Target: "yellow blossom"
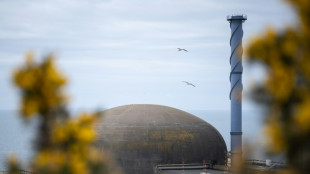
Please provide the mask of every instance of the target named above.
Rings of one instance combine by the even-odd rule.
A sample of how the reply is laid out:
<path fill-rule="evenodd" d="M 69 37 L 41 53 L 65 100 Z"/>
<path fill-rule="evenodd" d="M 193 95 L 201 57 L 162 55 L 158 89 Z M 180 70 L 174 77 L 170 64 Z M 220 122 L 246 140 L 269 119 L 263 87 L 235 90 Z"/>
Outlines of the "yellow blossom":
<path fill-rule="evenodd" d="M 76 117 L 69 117 L 64 106 L 68 99 L 63 92 L 62 89 L 66 82 L 66 78 L 61 75 L 55 65 L 53 56 L 49 56 L 41 63 L 36 63 L 33 58 L 34 54 L 30 53 L 26 57 L 26 61 L 25 65 L 16 70 L 13 77 L 16 86 L 20 88 L 22 94 L 21 105 L 21 112 L 24 117 L 27 118 L 33 115 L 40 117 L 40 122 L 37 140 L 37 151 L 31 163 L 32 169 L 34 173 L 57 174 L 79 173 L 83 174 L 94 173 L 120 173 L 118 169 L 108 165 L 112 164 L 109 159 L 96 150 L 92 145 L 96 135 L 92 124 L 98 119 L 96 114 L 81 113 Z M 9 166 L 11 174 L 17 174 L 19 167 L 16 162 L 10 160 Z"/>
<path fill-rule="evenodd" d="M 285 150 L 286 146 L 283 133 L 283 130 L 278 122 L 274 121 L 271 121 L 273 122 L 269 122 L 264 128 L 264 132 L 270 137 L 267 137 L 267 143 L 273 152 L 279 152 Z"/>
<path fill-rule="evenodd" d="M 308 95 L 304 102 L 299 105 L 298 113 L 296 115 L 295 120 L 298 126 L 302 131 L 307 132 L 305 131 L 310 131 L 310 102 L 310 98 Z"/>

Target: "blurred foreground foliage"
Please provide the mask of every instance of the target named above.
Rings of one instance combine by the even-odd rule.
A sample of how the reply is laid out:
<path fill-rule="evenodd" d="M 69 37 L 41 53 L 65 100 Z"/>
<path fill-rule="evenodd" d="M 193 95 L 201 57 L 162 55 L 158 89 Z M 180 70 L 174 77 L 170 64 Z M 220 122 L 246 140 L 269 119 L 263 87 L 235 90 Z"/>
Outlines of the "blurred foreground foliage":
<path fill-rule="evenodd" d="M 112 174 L 116 174 L 120 173 L 119 168 L 110 158 L 109 154 L 97 150 L 93 145 L 96 135 L 93 125 L 98 118 L 98 114 L 94 114 L 82 113 L 77 116 L 70 117 L 66 109 L 67 97 L 63 92 L 63 88 L 68 80 L 59 72 L 54 63 L 54 59 L 52 55 L 46 57 L 42 63 L 35 62 L 33 59 L 33 54 L 29 53 L 26 57 L 26 63 L 21 67 L 15 71 L 13 79 L 16 85 L 20 90 L 22 95 L 20 112 L 23 118 L 29 121 L 35 117 L 40 120 L 35 143 L 36 152 L 30 164 L 30 168 L 34 173 L 55 174 L 74 174 L 78 173 L 85 174 L 94 174 L 98 173 Z M 8 162 L 9 173 L 13 174 L 18 173 L 21 167 L 16 158 L 11 157 Z"/>
<path fill-rule="evenodd" d="M 309 173 L 310 169 L 310 0 L 286 0 L 289 4 L 293 6 L 296 12 L 298 19 L 298 23 L 293 27 L 289 27 L 279 32 L 269 28 L 264 35 L 256 38 L 248 45 L 247 52 L 250 62 L 263 64 L 266 68 L 267 76 L 265 80 L 262 84 L 256 84 L 252 92 L 253 98 L 267 108 L 268 112 L 266 119 L 265 129 L 267 134 L 271 152 L 284 154 L 290 166 L 291 173 Z"/>

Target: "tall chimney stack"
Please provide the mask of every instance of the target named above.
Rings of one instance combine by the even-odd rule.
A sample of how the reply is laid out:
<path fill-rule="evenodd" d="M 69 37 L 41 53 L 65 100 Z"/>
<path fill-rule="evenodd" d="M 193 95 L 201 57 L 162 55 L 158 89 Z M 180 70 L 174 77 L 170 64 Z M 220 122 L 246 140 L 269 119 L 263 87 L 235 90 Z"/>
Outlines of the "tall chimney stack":
<path fill-rule="evenodd" d="M 242 26 L 243 22 L 247 19 L 247 15 L 231 15 L 226 18 L 230 22 L 231 34 L 230 42 L 231 50 L 230 61 L 231 69 L 230 76 L 231 88 L 230 92 L 231 108 L 231 133 L 230 131 L 231 137 L 231 161 L 232 167 L 242 159 L 242 87 L 242 74 L 243 70 L 242 63 L 242 52 L 243 54 L 242 43 L 243 31 Z"/>

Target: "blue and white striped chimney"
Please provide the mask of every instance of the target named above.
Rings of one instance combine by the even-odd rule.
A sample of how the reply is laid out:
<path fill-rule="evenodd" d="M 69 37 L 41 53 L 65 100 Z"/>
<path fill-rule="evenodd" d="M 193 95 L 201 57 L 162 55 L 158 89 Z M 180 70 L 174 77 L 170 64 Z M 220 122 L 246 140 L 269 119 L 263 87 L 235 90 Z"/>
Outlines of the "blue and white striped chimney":
<path fill-rule="evenodd" d="M 231 50 L 230 60 L 231 70 L 230 75 L 231 89 L 230 93 L 231 107 L 231 133 L 230 131 L 231 137 L 231 164 L 233 165 L 242 159 L 242 74 L 243 70 L 242 63 L 242 52 L 243 54 L 242 43 L 243 31 L 242 26 L 243 22 L 248 18 L 244 15 L 231 15 L 226 18 L 230 22 L 231 34 L 230 42 Z"/>

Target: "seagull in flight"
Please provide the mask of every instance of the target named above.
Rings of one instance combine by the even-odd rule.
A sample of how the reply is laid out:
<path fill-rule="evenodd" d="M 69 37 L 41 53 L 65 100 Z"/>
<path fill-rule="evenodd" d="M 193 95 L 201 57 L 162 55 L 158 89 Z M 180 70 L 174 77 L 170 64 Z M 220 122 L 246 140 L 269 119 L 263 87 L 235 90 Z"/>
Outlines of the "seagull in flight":
<path fill-rule="evenodd" d="M 184 51 L 188 52 L 188 50 L 180 48 L 177 48 L 179 52 L 180 51 Z"/>
<path fill-rule="evenodd" d="M 186 81 L 181 81 L 183 82 L 187 84 L 188 85 L 192 85 L 190 86 L 197 87 L 195 85 L 191 83 Z"/>

